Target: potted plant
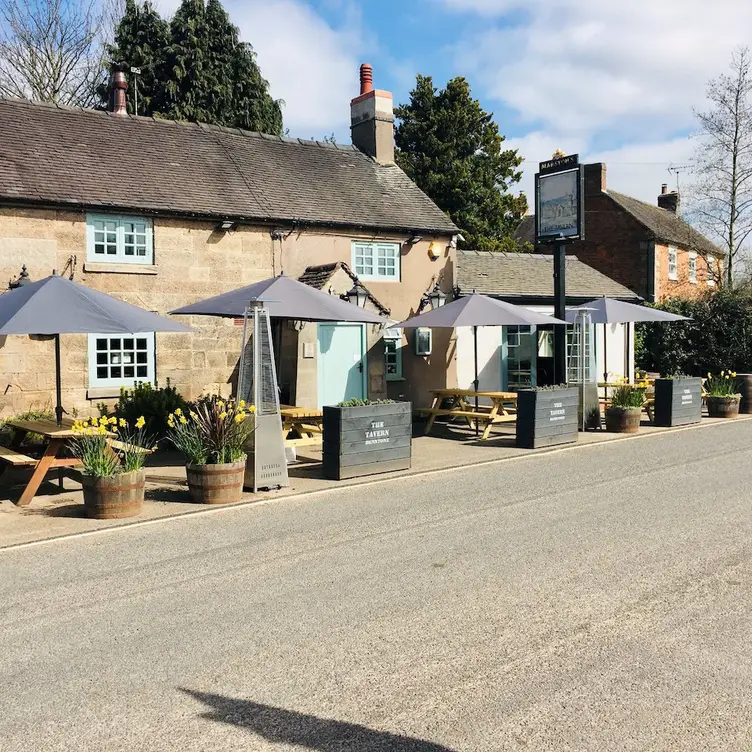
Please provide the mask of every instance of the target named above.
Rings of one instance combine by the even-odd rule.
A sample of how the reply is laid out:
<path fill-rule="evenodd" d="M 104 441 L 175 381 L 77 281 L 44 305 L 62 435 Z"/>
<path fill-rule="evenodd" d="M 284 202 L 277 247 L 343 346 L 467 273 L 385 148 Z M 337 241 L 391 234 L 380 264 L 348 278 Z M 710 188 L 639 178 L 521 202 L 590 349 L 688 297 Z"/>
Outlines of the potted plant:
<path fill-rule="evenodd" d="M 737 390 L 736 372 L 730 371 L 721 371 L 717 377 L 709 373 L 706 382 L 707 395 L 706 399 L 709 417 L 720 418 L 733 418 L 738 417 L 741 397 Z"/>
<path fill-rule="evenodd" d="M 246 455 L 244 447 L 254 428 L 255 406 L 246 407 L 245 401 L 224 400 L 217 396 L 208 396 L 200 399 L 186 415 L 182 408 L 176 408 L 167 418 L 169 440 L 183 454 L 186 464 L 186 473 L 190 496 L 194 502 L 209 504 L 224 504 L 239 501 L 242 495 Z"/>
<path fill-rule="evenodd" d="M 388 400 L 371 401 L 354 399 L 335 406 L 324 406 L 323 411 L 323 445 L 322 460 L 324 478 L 336 480 L 411 468 L 412 414 L 411 403 Z"/>
<path fill-rule="evenodd" d="M 653 412 L 653 422 L 656 426 L 669 427 L 687 425 L 700 422 L 702 405 L 702 380 L 698 377 L 692 377 L 682 374 L 672 374 L 655 379 L 655 398 Z"/>
<path fill-rule="evenodd" d="M 114 519 L 130 517 L 139 514 L 143 506 L 145 483 L 144 461 L 150 450 L 151 441 L 144 433 L 145 420 L 141 415 L 131 428 L 124 418 L 104 417 L 74 422 L 73 429 L 77 435 L 71 441 L 71 450 L 83 465 L 81 477 L 86 515 L 96 519 Z"/>
<path fill-rule="evenodd" d="M 611 403 L 605 413 L 606 430 L 610 432 L 627 433 L 636 433 L 639 429 L 642 410 L 645 403 L 645 396 L 649 383 L 643 380 L 631 385 L 625 377 L 620 385 L 613 389 Z"/>
<path fill-rule="evenodd" d="M 579 399 L 579 390 L 577 386 L 569 387 L 565 385 L 538 387 L 518 390 L 517 398 L 516 447 L 530 449 L 575 442 L 577 441 L 580 421 L 578 417 Z"/>

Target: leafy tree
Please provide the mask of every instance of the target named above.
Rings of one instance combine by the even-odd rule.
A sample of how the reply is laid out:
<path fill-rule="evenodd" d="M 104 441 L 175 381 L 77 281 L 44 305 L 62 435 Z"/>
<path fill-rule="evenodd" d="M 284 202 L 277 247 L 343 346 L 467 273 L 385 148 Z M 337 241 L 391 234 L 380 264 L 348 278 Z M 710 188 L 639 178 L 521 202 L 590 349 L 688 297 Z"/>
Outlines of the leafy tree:
<path fill-rule="evenodd" d="M 695 156 L 694 208 L 692 212 L 698 224 L 712 236 L 720 238 L 727 255 L 724 266 L 727 286 L 732 285 L 745 249 L 745 243 L 752 232 L 752 58 L 748 49 L 743 47 L 732 56 L 729 75 L 723 75 L 709 82 L 707 96 L 712 108 L 707 111 L 695 113 L 700 126 L 699 146 Z"/>
<path fill-rule="evenodd" d="M 490 113 L 484 111 L 477 100 L 472 98 L 469 84 L 464 77 L 453 78 L 441 92 L 435 88 L 431 77 L 418 75 L 416 85 L 410 96 L 410 102 L 396 107 L 395 114 L 399 120 L 395 134 L 397 163 L 436 204 L 449 215 L 461 230 L 465 240 L 461 246 L 481 250 L 520 250 L 511 235 L 528 208 L 525 195 L 512 195 L 508 190 L 522 178 L 519 169 L 522 159 L 515 150 L 501 150 L 504 139 Z"/>
<path fill-rule="evenodd" d="M 169 41 L 169 26 L 159 15 L 149 0 L 140 5 L 134 0 L 126 0 L 125 12 L 116 29 L 114 43 L 108 46 L 108 52 L 111 60 L 126 73 L 131 83 L 127 92 L 128 111 L 142 115 L 151 115 L 161 110 L 164 105 L 164 93 L 161 83 L 164 79 L 164 57 Z M 140 74 L 131 77 L 130 72 L 132 67 L 140 69 Z"/>

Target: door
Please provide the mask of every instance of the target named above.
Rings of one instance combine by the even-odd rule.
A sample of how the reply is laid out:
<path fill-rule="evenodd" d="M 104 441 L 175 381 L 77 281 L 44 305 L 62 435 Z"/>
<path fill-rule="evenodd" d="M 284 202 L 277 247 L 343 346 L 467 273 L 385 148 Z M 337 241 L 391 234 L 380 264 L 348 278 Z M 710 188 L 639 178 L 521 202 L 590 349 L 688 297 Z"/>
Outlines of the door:
<path fill-rule="evenodd" d="M 352 399 L 365 399 L 367 393 L 366 379 L 365 331 L 363 325 L 343 323 L 324 324 L 320 323 L 318 327 L 318 389 L 319 407 L 326 405 L 334 405 Z"/>

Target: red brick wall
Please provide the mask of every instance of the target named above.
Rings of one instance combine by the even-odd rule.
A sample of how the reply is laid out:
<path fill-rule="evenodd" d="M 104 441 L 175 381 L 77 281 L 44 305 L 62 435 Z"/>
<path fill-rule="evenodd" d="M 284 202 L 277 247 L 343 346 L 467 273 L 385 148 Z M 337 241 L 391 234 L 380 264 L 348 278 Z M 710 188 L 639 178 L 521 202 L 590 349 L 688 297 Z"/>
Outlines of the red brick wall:
<path fill-rule="evenodd" d="M 656 299 L 661 301 L 671 297 L 696 298 L 704 294 L 709 288 L 707 283 L 708 277 L 708 272 L 706 260 L 698 254 L 696 258 L 696 283 L 691 282 L 689 276 L 689 263 L 690 255 L 687 250 L 675 246 L 677 251 L 677 280 L 669 280 L 669 246 L 664 244 L 656 244 L 655 248 L 656 258 Z"/>

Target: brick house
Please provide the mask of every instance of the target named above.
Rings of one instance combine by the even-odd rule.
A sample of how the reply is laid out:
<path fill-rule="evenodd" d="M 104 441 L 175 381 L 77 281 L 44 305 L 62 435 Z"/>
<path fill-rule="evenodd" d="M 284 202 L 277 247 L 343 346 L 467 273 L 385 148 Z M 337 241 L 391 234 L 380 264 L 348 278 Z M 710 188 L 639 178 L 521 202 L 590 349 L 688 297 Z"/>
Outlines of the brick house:
<path fill-rule="evenodd" d="M 406 318 L 417 310 L 423 295 L 439 283 L 446 293 L 452 290 L 456 226 L 394 163 L 392 97 L 370 86 L 370 69 L 361 70 L 361 94 L 351 102 L 353 146 L 277 137 L 196 123 L 182 123 L 127 115 L 122 104 L 124 81 L 116 79 L 115 112 L 63 108 L 17 100 L 0 100 L 0 276 L 11 280 L 25 264 L 32 279 L 40 279 L 55 270 L 80 282 L 161 314 L 183 305 L 282 273 L 299 278 L 322 264 L 346 273 L 333 274 L 326 289 L 333 294 L 343 294 L 357 277 L 370 289 L 370 304 L 392 319 Z M 206 391 L 230 391 L 241 347 L 240 330 L 231 320 L 191 317 L 192 334 L 137 333 L 130 338 L 76 335 L 63 336 L 63 403 L 86 414 L 136 381 L 170 382 L 191 399 Z M 326 403 L 338 396 L 325 391 L 344 371 L 345 397 L 402 395 L 419 400 L 427 388 L 453 382 L 451 357 L 414 358 L 402 341 L 387 345 L 392 368 L 387 368 L 379 327 L 328 327 L 325 345 L 317 326 L 278 322 L 286 400 L 309 405 Z M 36 337 L 0 337 L 0 416 L 51 405 L 54 387 L 53 343 Z M 347 373 L 357 366 L 363 378 L 348 381 Z"/>
<path fill-rule="evenodd" d="M 670 297 L 697 297 L 714 285 L 721 275 L 725 253 L 679 216 L 679 195 L 663 186 L 655 206 L 608 189 L 606 164 L 597 163 L 585 165 L 585 240 L 568 244 L 567 252 L 633 291 L 649 302 L 658 302 Z M 524 218 L 516 233 L 517 239 L 533 244 L 535 236 L 535 216 L 531 215 Z M 550 247 L 542 245 L 535 248 L 536 252 L 550 253 Z"/>

